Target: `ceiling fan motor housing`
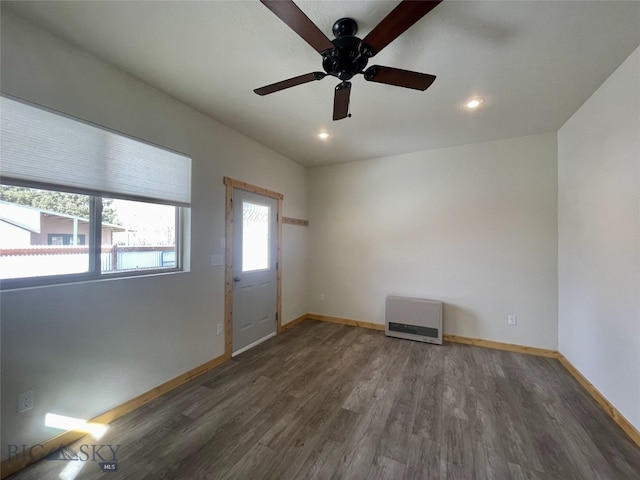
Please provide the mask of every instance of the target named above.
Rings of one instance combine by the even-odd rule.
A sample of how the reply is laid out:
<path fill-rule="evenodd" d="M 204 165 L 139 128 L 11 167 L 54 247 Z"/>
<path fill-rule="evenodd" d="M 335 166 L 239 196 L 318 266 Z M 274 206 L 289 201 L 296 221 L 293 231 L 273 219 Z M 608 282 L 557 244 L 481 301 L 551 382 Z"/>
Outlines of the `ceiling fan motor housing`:
<path fill-rule="evenodd" d="M 347 18 L 342 18 L 334 23 L 332 31 L 337 37 L 331 41 L 336 48 L 322 52 L 323 60 L 323 67 L 327 74 L 334 76 L 344 81 L 350 80 L 355 75 L 362 72 L 366 66 L 368 61 L 368 56 L 363 48 L 363 41 L 354 35 L 357 33 L 357 24 L 353 19 Z"/>

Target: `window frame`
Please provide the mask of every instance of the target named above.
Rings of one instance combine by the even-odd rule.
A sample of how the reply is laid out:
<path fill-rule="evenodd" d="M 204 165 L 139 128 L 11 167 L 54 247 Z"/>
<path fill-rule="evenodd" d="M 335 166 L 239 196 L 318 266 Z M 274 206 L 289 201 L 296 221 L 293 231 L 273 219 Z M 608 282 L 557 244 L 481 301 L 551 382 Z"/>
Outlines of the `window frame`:
<path fill-rule="evenodd" d="M 48 185 L 37 182 L 17 181 L 7 178 L 0 179 L 0 185 L 18 186 L 64 193 L 76 193 L 89 196 L 90 201 L 89 224 L 90 236 L 87 244 L 89 251 L 88 268 L 87 272 L 0 279 L 0 291 L 44 286 L 59 285 L 95 281 L 161 275 L 184 272 L 184 251 L 185 211 L 186 207 L 144 199 L 127 198 L 110 194 L 98 195 L 94 192 L 86 192 L 76 189 L 66 189 L 57 185 Z M 164 267 L 134 270 L 126 270 L 111 272 L 103 272 L 101 267 L 102 233 L 102 198 L 129 200 L 162 205 L 172 205 L 175 209 L 175 243 L 176 265 L 172 267 Z"/>
<path fill-rule="evenodd" d="M 65 240 L 73 239 L 73 234 L 61 233 L 47 233 L 47 245 L 51 246 L 54 245 L 58 245 L 69 246 L 74 244 L 68 243 L 64 243 Z M 78 234 L 77 236 L 79 240 L 82 239 L 82 243 L 76 244 L 79 246 L 83 246 L 87 245 L 86 242 L 86 234 Z M 52 243 L 52 240 L 57 237 L 61 237 L 63 239 L 63 243 L 60 244 L 56 243 Z"/>

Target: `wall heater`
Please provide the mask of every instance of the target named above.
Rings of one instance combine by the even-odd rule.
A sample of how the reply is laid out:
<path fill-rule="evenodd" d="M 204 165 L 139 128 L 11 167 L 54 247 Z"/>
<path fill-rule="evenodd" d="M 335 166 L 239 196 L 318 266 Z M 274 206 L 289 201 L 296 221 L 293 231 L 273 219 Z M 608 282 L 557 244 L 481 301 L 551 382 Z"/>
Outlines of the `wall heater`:
<path fill-rule="evenodd" d="M 388 296 L 386 300 L 386 316 L 385 335 L 394 337 L 438 344 L 442 344 L 442 328 L 443 302 L 425 299 L 394 296 Z"/>

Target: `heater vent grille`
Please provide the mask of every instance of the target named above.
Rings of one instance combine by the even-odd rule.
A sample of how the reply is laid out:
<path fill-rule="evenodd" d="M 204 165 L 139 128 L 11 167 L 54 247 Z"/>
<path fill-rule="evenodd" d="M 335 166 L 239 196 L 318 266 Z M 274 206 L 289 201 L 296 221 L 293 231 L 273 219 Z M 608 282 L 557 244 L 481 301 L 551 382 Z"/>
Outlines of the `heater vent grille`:
<path fill-rule="evenodd" d="M 385 334 L 389 336 L 438 344 L 442 344 L 442 321 L 443 303 L 439 301 L 417 298 L 388 296 L 386 300 L 386 319 Z"/>

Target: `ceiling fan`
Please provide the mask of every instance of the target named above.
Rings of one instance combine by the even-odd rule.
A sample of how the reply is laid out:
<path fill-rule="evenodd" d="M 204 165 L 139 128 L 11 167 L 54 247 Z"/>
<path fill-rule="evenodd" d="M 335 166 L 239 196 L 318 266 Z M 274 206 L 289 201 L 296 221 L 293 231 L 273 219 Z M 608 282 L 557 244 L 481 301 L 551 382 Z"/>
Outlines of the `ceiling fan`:
<path fill-rule="evenodd" d="M 363 74 L 365 80 L 424 91 L 432 84 L 436 77 L 432 75 L 389 67 L 376 65 L 371 66 L 365 70 L 369 60 L 439 4 L 442 0 L 427 1 L 423 0 L 403 0 L 363 39 L 356 37 L 357 23 L 352 18 L 341 18 L 334 23 L 332 30 L 336 38 L 331 40 L 312 22 L 292 0 L 259 0 L 321 55 L 324 72 L 312 72 L 275 83 L 253 90 L 257 95 L 265 95 L 313 81 L 320 80 L 328 75 L 336 77 L 342 81 L 335 88 L 334 99 L 333 120 L 339 120 L 350 116 L 349 105 L 351 86 L 350 80 L 357 74 Z"/>

